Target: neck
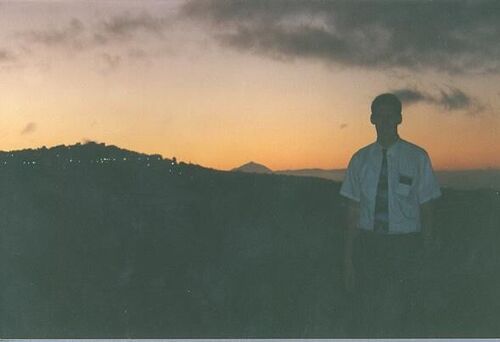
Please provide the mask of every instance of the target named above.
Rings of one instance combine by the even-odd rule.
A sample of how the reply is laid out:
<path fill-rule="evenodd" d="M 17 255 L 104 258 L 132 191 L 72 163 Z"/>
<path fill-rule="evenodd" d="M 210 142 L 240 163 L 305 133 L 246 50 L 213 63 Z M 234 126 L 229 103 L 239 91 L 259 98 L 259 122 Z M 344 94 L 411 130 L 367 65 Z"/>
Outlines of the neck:
<path fill-rule="evenodd" d="M 395 135 L 385 136 L 379 136 L 377 137 L 377 141 L 382 147 L 386 149 L 390 147 L 392 145 L 398 140 L 399 140 L 399 135 L 396 133 Z"/>

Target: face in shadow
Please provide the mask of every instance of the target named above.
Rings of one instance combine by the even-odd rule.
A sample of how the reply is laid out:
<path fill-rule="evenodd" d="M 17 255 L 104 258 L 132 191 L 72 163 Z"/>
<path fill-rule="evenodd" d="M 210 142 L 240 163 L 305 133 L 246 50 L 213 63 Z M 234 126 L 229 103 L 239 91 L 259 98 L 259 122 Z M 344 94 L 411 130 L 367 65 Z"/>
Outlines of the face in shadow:
<path fill-rule="evenodd" d="M 371 123 L 375 125 L 378 137 L 384 139 L 392 138 L 397 136 L 397 126 L 402 122 L 402 117 L 400 111 L 394 106 L 387 104 L 379 104 L 374 110 L 371 116 Z"/>

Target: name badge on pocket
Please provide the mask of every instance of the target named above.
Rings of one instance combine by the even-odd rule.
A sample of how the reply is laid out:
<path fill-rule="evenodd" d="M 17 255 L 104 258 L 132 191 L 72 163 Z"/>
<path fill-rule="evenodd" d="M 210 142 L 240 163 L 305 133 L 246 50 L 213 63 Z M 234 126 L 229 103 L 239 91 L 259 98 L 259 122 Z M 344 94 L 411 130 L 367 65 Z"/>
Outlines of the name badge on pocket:
<path fill-rule="evenodd" d="M 400 184 L 404 184 L 410 186 L 411 186 L 413 181 L 412 177 L 407 176 L 402 174 L 400 174 L 399 177 L 399 182 Z"/>

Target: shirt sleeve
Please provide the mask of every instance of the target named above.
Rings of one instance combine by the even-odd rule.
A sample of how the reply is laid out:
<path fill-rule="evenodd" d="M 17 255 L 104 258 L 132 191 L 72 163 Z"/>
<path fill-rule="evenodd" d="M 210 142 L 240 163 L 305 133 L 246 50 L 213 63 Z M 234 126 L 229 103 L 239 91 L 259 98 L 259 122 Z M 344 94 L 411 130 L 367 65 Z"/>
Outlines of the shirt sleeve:
<path fill-rule="evenodd" d="M 418 185 L 418 195 L 419 203 L 422 204 L 433 199 L 435 199 L 441 196 L 440 188 L 436 177 L 433 171 L 431 162 L 429 157 L 426 153 L 420 167 L 420 181 Z"/>
<path fill-rule="evenodd" d="M 360 202 L 360 186 L 358 174 L 359 167 L 358 166 L 358 159 L 355 154 L 350 160 L 348 168 L 346 172 L 345 177 L 340 190 L 341 195 L 355 201 Z"/>

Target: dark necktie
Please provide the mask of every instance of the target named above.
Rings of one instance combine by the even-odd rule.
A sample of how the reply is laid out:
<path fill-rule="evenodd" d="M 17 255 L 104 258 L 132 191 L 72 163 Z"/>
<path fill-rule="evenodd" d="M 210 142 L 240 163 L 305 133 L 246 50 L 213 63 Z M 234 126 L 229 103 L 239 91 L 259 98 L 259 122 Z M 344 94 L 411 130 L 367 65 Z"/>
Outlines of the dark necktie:
<path fill-rule="evenodd" d="M 382 153 L 382 160 L 380 173 L 378 182 L 376 198 L 375 210 L 374 231 L 378 233 L 387 233 L 389 226 L 389 212 L 388 189 L 388 178 L 387 155 L 387 150 L 383 148 Z"/>

